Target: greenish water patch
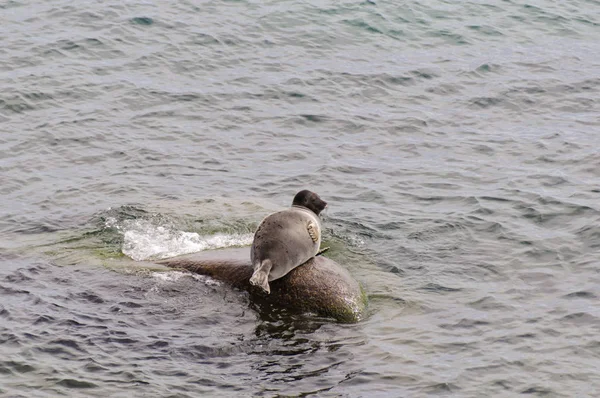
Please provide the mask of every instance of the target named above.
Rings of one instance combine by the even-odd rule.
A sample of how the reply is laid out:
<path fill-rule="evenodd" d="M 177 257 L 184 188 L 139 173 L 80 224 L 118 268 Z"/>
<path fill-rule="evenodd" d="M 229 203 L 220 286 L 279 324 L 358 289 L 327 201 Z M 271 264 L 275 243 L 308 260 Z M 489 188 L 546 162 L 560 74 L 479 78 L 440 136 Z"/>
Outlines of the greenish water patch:
<path fill-rule="evenodd" d="M 348 25 L 354 27 L 364 30 L 368 32 L 373 33 L 384 34 L 382 33 L 384 32 L 377 28 L 362 20 L 358 20 L 354 19 L 356 20 L 344 20 L 343 22 Z"/>
<path fill-rule="evenodd" d="M 466 27 L 483 35 L 488 36 L 503 36 L 503 33 L 491 26 L 483 25 L 470 25 Z"/>
<path fill-rule="evenodd" d="M 435 31 L 431 33 L 432 37 L 438 37 L 444 39 L 447 43 L 457 45 L 467 45 L 471 43 L 466 38 L 466 37 L 459 33 L 454 32 L 446 29 L 440 29 L 442 30 Z"/>
<path fill-rule="evenodd" d="M 130 20 L 133 24 L 144 25 L 150 25 L 154 24 L 154 20 L 152 18 L 148 17 L 135 17 Z"/>

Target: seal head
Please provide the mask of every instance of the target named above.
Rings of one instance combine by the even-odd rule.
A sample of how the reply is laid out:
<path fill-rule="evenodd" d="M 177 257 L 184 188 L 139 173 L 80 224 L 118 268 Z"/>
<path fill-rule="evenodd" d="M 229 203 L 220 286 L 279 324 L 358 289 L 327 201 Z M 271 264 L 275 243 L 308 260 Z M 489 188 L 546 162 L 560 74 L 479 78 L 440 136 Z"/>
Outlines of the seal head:
<path fill-rule="evenodd" d="M 251 250 L 251 260 L 255 271 L 250 279 L 251 284 L 262 288 L 266 293 L 270 293 L 269 281 L 275 280 L 284 276 L 293 269 L 304 263 L 317 254 L 319 250 L 321 239 L 321 227 L 318 215 L 328 204 L 317 195 L 307 189 L 298 193 L 294 198 L 291 208 L 286 210 L 274 213 L 266 217 L 256 230 Z"/>
<path fill-rule="evenodd" d="M 302 190 L 296 194 L 293 200 L 292 206 L 305 207 L 313 212 L 318 215 L 326 208 L 327 202 L 323 201 L 317 194 L 308 190 Z"/>

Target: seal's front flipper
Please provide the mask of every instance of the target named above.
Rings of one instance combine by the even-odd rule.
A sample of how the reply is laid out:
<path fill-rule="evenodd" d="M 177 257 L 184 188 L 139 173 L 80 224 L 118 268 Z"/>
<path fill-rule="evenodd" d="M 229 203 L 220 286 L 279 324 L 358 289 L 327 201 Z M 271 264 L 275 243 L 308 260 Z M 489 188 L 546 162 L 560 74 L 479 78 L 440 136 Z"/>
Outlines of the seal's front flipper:
<path fill-rule="evenodd" d="M 320 232 L 318 227 L 311 221 L 308 224 L 307 229 L 310 236 L 313 241 L 314 242 L 315 242 L 319 241 L 320 237 Z"/>
<path fill-rule="evenodd" d="M 321 249 L 317 252 L 316 256 L 322 255 L 322 254 L 326 252 L 331 248 L 329 247 L 325 247 Z"/>
<path fill-rule="evenodd" d="M 252 276 L 249 281 L 251 285 L 257 286 L 259 287 L 268 294 L 270 294 L 270 287 L 268 283 L 269 275 L 270 269 L 271 271 L 272 264 L 270 260 L 265 260 L 257 267 L 256 267 L 254 272 Z"/>

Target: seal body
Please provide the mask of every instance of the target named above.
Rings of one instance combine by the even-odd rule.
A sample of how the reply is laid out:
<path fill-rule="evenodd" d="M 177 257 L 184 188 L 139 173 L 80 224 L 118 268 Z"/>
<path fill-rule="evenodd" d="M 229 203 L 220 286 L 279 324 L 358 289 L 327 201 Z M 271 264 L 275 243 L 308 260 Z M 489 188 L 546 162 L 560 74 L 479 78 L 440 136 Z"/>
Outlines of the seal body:
<path fill-rule="evenodd" d="M 255 233 L 251 251 L 251 260 L 255 271 L 250 279 L 250 284 L 261 287 L 265 292 L 270 293 L 270 288 L 268 282 L 281 278 L 294 269 L 307 261 L 318 253 L 321 241 L 321 225 L 318 214 L 328 205 L 315 194 L 309 191 L 302 191 L 295 196 L 291 209 L 274 213 L 266 217 L 261 223 Z"/>

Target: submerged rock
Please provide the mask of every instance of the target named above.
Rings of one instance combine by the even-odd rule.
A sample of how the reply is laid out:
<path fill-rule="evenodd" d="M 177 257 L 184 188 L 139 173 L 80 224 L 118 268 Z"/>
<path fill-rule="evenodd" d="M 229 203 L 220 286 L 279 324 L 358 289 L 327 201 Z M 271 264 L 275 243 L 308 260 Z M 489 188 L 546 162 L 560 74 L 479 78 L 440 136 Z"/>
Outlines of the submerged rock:
<path fill-rule="evenodd" d="M 230 248 L 226 249 L 206 251 L 158 261 L 159 264 L 174 268 L 184 269 L 196 273 L 209 276 L 217 280 L 222 281 L 236 288 L 248 291 L 254 300 L 264 301 L 277 305 L 300 311 L 313 312 L 321 316 L 331 317 L 342 322 L 357 322 L 363 317 L 366 306 L 366 296 L 357 281 L 349 274 L 347 270 L 332 260 L 322 256 L 314 257 L 302 265 L 294 269 L 282 278 L 270 282 L 271 288 L 271 294 L 267 295 L 249 284 L 249 280 L 253 272 L 253 268 L 250 259 L 249 248 Z"/>

